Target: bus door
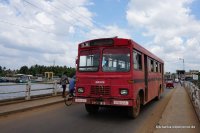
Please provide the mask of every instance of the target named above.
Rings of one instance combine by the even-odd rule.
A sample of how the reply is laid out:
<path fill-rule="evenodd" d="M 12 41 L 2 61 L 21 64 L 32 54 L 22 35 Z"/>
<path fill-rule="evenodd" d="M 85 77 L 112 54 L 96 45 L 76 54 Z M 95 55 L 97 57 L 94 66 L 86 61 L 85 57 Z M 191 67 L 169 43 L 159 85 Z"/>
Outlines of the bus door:
<path fill-rule="evenodd" d="M 155 88 L 156 84 L 155 80 L 154 65 L 154 60 L 152 58 L 148 57 L 147 58 L 147 72 L 148 70 L 147 74 L 147 78 L 148 82 L 147 80 L 148 88 L 148 101 L 154 98 L 156 94 L 155 93 L 156 89 Z"/>

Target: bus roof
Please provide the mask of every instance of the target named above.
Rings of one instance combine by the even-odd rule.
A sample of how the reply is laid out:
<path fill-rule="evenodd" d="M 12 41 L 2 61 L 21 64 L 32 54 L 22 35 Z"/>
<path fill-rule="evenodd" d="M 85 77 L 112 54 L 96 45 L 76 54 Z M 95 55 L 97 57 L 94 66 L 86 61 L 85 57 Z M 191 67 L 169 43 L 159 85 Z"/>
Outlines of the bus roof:
<path fill-rule="evenodd" d="M 94 43 L 93 44 L 93 46 L 99 46 L 98 43 L 98 41 L 101 42 L 99 41 L 104 40 L 100 43 L 104 43 L 106 47 L 107 46 L 110 46 L 108 45 L 112 46 L 113 43 L 121 45 L 125 45 L 132 44 L 135 49 L 154 59 L 160 62 L 160 63 L 164 63 L 164 61 L 149 51 L 137 43 L 131 39 L 121 38 L 115 37 L 113 38 L 100 38 L 86 41 L 79 44 L 79 48 L 89 47 L 88 46 L 90 45 L 87 43 L 91 42 L 97 42 L 97 43 L 94 44 Z M 82 46 L 84 47 L 81 47 Z"/>

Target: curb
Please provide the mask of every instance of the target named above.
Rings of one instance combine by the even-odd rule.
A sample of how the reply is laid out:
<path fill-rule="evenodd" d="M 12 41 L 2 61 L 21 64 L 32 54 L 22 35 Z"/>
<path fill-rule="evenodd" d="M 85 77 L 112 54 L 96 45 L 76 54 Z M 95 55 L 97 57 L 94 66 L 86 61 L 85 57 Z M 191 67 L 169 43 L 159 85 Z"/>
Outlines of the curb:
<path fill-rule="evenodd" d="M 186 87 L 184 84 L 184 88 L 186 91 L 191 103 L 192 103 L 193 108 L 195 111 L 195 113 L 200 123 L 200 115 L 198 113 L 199 109 L 197 109 L 197 108 L 194 104 L 194 100 L 193 102 L 190 92 L 191 94 L 189 87 Z"/>
<path fill-rule="evenodd" d="M 21 97 L 12 99 L 0 100 L 0 106 L 8 105 L 13 104 L 26 102 L 38 100 L 50 98 L 54 97 L 58 97 L 62 95 L 60 94 L 59 94 L 55 96 L 51 94 L 46 94 L 42 95 L 32 96 L 30 100 L 25 100 L 25 97 Z"/>
<path fill-rule="evenodd" d="M 63 98 L 62 100 L 60 100 L 53 102 L 40 105 L 32 106 L 33 107 L 28 107 L 20 109 L 13 110 L 5 112 L 0 113 L 0 116 L 3 116 L 11 114 L 25 111 L 38 108 L 41 107 L 43 107 L 55 104 L 63 102 Z"/>
<path fill-rule="evenodd" d="M 193 129 L 191 128 L 186 130 L 183 128 L 176 128 L 176 126 L 189 126 L 196 125 L 197 122 L 198 124 L 198 117 L 197 119 L 195 110 L 193 113 L 193 105 L 189 103 L 191 102 L 189 95 L 188 97 L 188 95 L 187 90 L 183 87 L 180 88 L 176 88 L 179 89 L 179 90 L 175 90 L 164 111 L 161 118 L 160 119 L 154 129 L 153 133 L 166 133 L 173 132 L 171 133 L 182 132 L 188 132 Z M 177 106 L 181 100 L 182 102 L 183 100 L 188 102 L 188 105 L 190 105 L 190 112 L 192 111 L 192 117 L 190 117 L 191 112 L 188 116 L 188 113 L 181 113 L 181 110 L 179 110 L 184 108 L 182 107 L 188 107 L 187 105 L 181 104 L 184 106 Z M 184 95 L 181 95 L 184 94 L 185 98 L 181 97 Z M 178 97 L 184 99 L 177 99 Z M 183 91 L 179 93 L 178 91 L 182 90 L 180 91 Z M 174 102 L 176 100 L 179 102 Z M 184 115 L 187 115 L 185 118 Z M 182 112 L 186 112 L 188 111 L 184 111 Z M 178 94 L 180 94 L 179 97 Z M 198 125 L 197 128 L 199 127 Z M 195 130 L 194 132 L 196 132 Z M 180 107 L 182 108 L 179 108 Z M 178 131 L 179 130 L 181 131 Z"/>

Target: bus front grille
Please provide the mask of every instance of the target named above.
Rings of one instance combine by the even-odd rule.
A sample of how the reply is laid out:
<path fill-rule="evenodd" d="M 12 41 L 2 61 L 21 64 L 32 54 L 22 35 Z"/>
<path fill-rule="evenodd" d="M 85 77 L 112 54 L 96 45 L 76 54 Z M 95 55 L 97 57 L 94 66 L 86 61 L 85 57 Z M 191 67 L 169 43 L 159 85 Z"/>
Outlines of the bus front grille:
<path fill-rule="evenodd" d="M 99 95 L 106 96 L 110 96 L 110 89 L 111 91 L 110 86 L 91 86 L 90 94 L 93 95 Z"/>

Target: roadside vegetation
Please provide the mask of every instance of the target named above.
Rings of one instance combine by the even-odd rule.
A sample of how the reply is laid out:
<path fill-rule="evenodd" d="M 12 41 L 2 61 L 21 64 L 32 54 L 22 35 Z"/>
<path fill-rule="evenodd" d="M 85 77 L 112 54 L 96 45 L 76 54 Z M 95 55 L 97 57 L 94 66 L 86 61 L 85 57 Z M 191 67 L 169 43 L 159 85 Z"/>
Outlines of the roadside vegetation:
<path fill-rule="evenodd" d="M 73 77 L 71 76 L 75 75 L 76 69 L 71 67 L 63 66 L 51 66 L 37 65 L 37 64 L 30 67 L 27 66 L 23 66 L 19 69 L 13 70 L 5 68 L 7 67 L 0 66 L 0 76 L 3 77 L 9 77 L 13 76 L 17 74 L 24 74 L 36 76 L 39 75 L 44 75 L 45 72 L 53 72 L 55 76 L 60 76 L 58 77 L 62 76 L 63 72 L 64 73 L 69 77 Z"/>

